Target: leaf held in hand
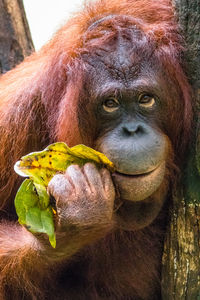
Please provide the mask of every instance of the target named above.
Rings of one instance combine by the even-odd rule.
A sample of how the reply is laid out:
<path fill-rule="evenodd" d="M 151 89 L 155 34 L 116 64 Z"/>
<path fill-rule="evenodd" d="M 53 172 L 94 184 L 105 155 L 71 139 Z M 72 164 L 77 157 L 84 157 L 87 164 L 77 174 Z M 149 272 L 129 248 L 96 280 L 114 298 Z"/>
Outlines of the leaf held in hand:
<path fill-rule="evenodd" d="M 53 215 L 55 212 L 50 204 L 49 197 L 46 190 L 49 182 L 56 173 L 62 173 L 66 171 L 67 167 L 73 164 L 77 164 L 81 166 L 88 162 L 92 162 L 101 167 L 107 167 L 110 171 L 114 171 L 114 165 L 105 155 L 95 150 L 84 145 L 77 145 L 71 148 L 70 148 L 64 143 L 57 143 L 50 145 L 42 151 L 31 153 L 23 157 L 15 164 L 14 168 L 15 172 L 24 177 L 28 177 L 31 179 L 26 179 L 22 184 L 17 193 L 15 200 L 15 206 L 17 214 L 19 218 L 19 223 L 25 226 L 29 230 L 34 233 L 45 233 L 49 236 L 49 240 L 53 248 L 55 248 L 56 244 L 53 219 Z"/>
<path fill-rule="evenodd" d="M 51 244 L 55 249 L 56 243 L 54 229 L 53 217 L 53 213 L 50 207 L 47 207 L 42 209 L 39 202 L 40 202 L 33 180 L 27 178 L 22 184 L 19 189 L 16 195 L 15 200 L 15 206 L 18 217 L 18 220 L 20 224 L 25 226 L 28 230 L 34 233 L 46 233 L 49 237 L 49 239 Z"/>

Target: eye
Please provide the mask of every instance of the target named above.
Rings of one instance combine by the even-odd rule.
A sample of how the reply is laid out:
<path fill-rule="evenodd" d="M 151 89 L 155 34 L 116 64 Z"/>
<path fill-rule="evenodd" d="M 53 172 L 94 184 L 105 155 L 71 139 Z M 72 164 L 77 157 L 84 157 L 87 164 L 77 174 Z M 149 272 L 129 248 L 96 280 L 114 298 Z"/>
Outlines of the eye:
<path fill-rule="evenodd" d="M 109 98 L 105 100 L 103 104 L 103 109 L 107 112 L 111 113 L 117 110 L 118 110 L 119 106 L 119 103 L 117 99 L 115 98 Z"/>
<path fill-rule="evenodd" d="M 140 106 L 144 108 L 151 108 L 153 107 L 155 103 L 155 99 L 153 95 L 147 94 L 143 94 L 139 96 L 139 100 L 138 101 Z"/>

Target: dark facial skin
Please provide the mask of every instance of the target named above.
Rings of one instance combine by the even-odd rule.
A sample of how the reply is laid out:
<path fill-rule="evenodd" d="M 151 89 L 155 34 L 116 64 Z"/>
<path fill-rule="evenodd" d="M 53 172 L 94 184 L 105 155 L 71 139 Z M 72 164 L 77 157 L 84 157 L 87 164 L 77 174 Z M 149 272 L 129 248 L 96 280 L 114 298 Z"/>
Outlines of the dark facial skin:
<path fill-rule="evenodd" d="M 147 53 L 143 53 L 143 57 L 137 55 L 138 52 L 143 52 L 143 49 L 130 50 L 130 42 L 125 39 L 119 38 L 118 42 L 113 46 L 99 50 L 91 57 L 85 58 L 90 67 L 85 89 L 90 90 L 94 99 L 91 105 L 86 108 L 87 113 L 90 110 L 95 117 L 95 122 L 96 126 L 95 131 L 95 148 L 103 153 L 115 164 L 116 172 L 112 175 L 112 179 L 119 194 L 122 205 L 115 215 L 119 226 L 123 224 L 123 228 L 128 229 L 132 228 L 138 229 L 147 225 L 156 217 L 160 210 L 166 195 L 166 187 L 167 183 L 166 174 L 166 162 L 169 157 L 171 149 L 171 144 L 168 137 L 162 130 L 163 125 L 160 120 L 165 120 L 166 116 L 165 93 L 168 93 L 162 89 L 167 83 L 161 85 L 161 81 L 159 77 L 163 78 L 162 69 L 151 55 Z"/>
<path fill-rule="evenodd" d="M 82 168 L 78 166 L 70 166 L 64 175 L 56 175 L 49 184 L 49 193 L 56 199 L 57 213 L 57 233 L 67 232 L 70 227 L 74 228 L 75 235 L 71 239 L 71 244 L 65 245 L 76 252 L 77 241 L 82 239 L 82 234 L 88 236 L 88 240 L 95 240 L 97 236 L 105 235 L 111 228 L 121 228 L 127 230 L 138 230 L 148 225 L 155 219 L 162 207 L 167 191 L 167 162 L 171 153 L 171 143 L 164 130 L 163 120 L 168 120 L 165 98 L 169 88 L 162 73 L 162 68 L 155 59 L 151 48 L 146 46 L 147 40 L 139 35 L 139 40 L 138 44 L 119 36 L 117 41 L 100 49 L 90 51 L 90 55 L 84 54 L 82 58 L 87 67 L 87 72 L 84 87 L 87 96 L 83 97 L 83 103 L 80 98 L 79 124 L 84 143 L 102 152 L 115 164 L 116 170 L 115 174 L 109 174 L 108 170 L 103 169 L 99 170 L 92 164 L 88 164 Z M 60 241 L 58 233 L 57 244 L 62 253 L 66 253 L 68 249 L 63 250 L 63 236 Z M 87 142 L 89 133 L 91 133 L 93 144 Z M 149 49 L 149 53 L 144 53 L 144 49 Z M 92 119 L 92 124 L 86 121 Z M 87 237 L 84 241 L 87 245 Z M 91 99 L 86 103 L 87 98 Z"/>
<path fill-rule="evenodd" d="M 102 106 L 102 112 L 100 112 L 100 117 L 102 120 L 106 114 L 106 117 L 112 113 L 110 124 L 117 123 L 116 120 L 121 119 L 120 124 L 108 132 L 99 139 L 97 139 L 97 149 L 103 152 L 115 164 L 117 172 L 112 176 L 119 188 L 121 197 L 125 200 L 136 201 L 144 200 L 157 190 L 163 180 L 165 172 L 165 161 L 167 156 L 168 146 L 168 141 L 165 135 L 162 134 L 139 116 L 140 110 L 153 110 L 156 105 L 154 96 L 146 94 L 131 102 L 134 97 L 126 97 L 122 95 L 121 101 L 116 98 L 108 98 Z"/>

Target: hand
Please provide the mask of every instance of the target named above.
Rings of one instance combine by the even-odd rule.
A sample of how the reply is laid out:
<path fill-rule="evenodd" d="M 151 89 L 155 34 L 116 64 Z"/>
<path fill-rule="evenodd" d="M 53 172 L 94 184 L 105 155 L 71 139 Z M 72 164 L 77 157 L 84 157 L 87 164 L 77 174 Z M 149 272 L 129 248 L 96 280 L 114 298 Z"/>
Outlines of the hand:
<path fill-rule="evenodd" d="M 112 222 L 113 208 L 115 196 L 115 191 L 109 171 L 104 168 L 98 170 L 96 166 L 91 163 L 87 163 L 82 168 L 77 165 L 73 165 L 69 166 L 65 174 L 58 174 L 53 177 L 48 186 L 48 192 L 55 198 L 56 202 L 57 215 L 56 228 L 57 231 L 64 231 L 70 226 L 74 226 L 80 229 L 84 227 L 104 227 Z"/>

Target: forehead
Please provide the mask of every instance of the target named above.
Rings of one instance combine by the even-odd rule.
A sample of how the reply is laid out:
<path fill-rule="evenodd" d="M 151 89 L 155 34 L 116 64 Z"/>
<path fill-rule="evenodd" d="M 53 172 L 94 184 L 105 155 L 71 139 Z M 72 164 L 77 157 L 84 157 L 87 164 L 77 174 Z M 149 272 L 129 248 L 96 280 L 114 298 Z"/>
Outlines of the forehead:
<path fill-rule="evenodd" d="M 130 27 L 117 29 L 106 42 L 102 43 L 98 46 L 98 43 L 95 39 L 95 46 L 88 49 L 88 52 L 82 55 L 82 58 L 86 67 L 86 82 L 91 83 L 93 87 L 97 88 L 103 85 L 114 84 L 116 83 L 119 88 L 129 87 L 140 78 L 147 81 L 149 80 L 154 81 L 154 75 L 157 74 L 156 69 L 158 69 L 158 63 L 154 55 L 155 47 L 154 43 L 141 31 L 135 26 L 130 26 Z"/>

